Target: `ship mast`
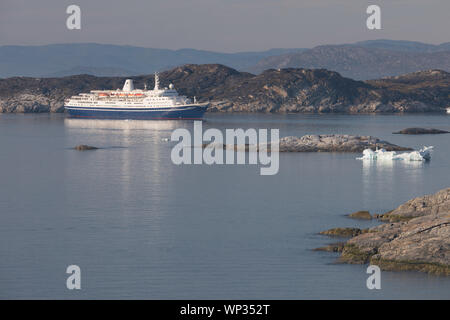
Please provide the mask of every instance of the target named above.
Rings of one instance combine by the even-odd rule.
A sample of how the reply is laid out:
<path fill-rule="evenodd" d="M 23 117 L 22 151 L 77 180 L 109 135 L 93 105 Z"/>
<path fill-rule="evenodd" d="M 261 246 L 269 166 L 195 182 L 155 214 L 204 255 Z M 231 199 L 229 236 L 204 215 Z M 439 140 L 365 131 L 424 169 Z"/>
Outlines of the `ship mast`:
<path fill-rule="evenodd" d="M 156 71 L 155 73 L 155 85 L 154 90 L 159 90 L 159 75 Z"/>

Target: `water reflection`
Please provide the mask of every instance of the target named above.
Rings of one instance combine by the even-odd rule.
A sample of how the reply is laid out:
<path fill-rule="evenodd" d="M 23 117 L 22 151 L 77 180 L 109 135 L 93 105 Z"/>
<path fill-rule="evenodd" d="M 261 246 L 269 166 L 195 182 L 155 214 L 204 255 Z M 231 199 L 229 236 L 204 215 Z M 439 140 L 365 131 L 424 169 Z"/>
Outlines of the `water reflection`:
<path fill-rule="evenodd" d="M 95 152 L 83 153 L 78 153 L 67 159 L 66 166 L 68 179 L 77 179 L 84 174 L 86 166 L 92 172 L 84 179 L 94 185 L 107 179 L 114 184 L 116 190 L 115 197 L 123 213 L 124 218 L 136 205 L 145 199 L 151 202 L 153 208 L 162 205 L 170 191 L 165 189 L 174 185 L 171 181 L 175 179 L 174 168 L 170 160 L 170 143 L 166 141 L 174 130 L 180 127 L 187 127 L 192 126 L 192 122 L 187 121 L 169 120 L 165 121 L 137 120 L 81 119 L 67 118 L 64 121 L 66 144 L 69 148 L 79 144 L 87 144 L 101 148 Z M 150 214 L 154 217 L 160 213 L 154 211 Z M 100 192 L 96 191 L 97 197 Z"/>
<path fill-rule="evenodd" d="M 172 130 L 184 126 L 187 121 L 171 120 L 120 120 L 98 119 L 87 119 L 65 118 L 64 121 L 65 126 L 69 128 L 79 128 L 106 129 L 134 130 L 140 130 L 144 129 L 160 131 L 161 130 Z"/>
<path fill-rule="evenodd" d="M 374 168 L 378 171 L 382 171 L 391 170 L 395 167 L 411 169 L 412 168 L 423 168 L 426 162 L 424 161 L 413 161 L 393 160 L 389 160 L 385 159 L 387 160 L 361 160 L 363 164 L 363 169 L 364 171 L 368 171 Z"/>
<path fill-rule="evenodd" d="M 412 188 L 420 188 L 420 185 L 424 178 L 424 173 L 428 163 L 423 161 L 382 160 L 362 160 L 362 180 L 364 203 L 364 205 L 368 207 L 375 189 L 377 193 L 386 193 L 394 195 L 397 189 L 404 188 L 405 184 Z"/>

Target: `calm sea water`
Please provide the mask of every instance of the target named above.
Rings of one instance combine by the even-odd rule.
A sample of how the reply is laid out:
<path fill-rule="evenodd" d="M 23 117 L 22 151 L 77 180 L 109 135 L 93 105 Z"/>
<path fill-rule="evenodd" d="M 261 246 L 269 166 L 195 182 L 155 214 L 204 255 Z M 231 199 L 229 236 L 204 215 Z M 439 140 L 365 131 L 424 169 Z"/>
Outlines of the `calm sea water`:
<path fill-rule="evenodd" d="M 367 290 L 366 285 L 366 266 L 335 264 L 337 255 L 311 250 L 334 240 L 317 235 L 320 230 L 341 226 L 369 227 L 377 222 L 360 222 L 346 218 L 345 213 L 365 209 L 375 213 L 388 211 L 411 198 L 435 192 L 450 185 L 450 135 L 405 136 L 390 134 L 396 130 L 414 126 L 450 129 L 450 115 L 357 115 L 234 115 L 208 114 L 203 128 L 279 128 L 281 136 L 310 134 L 343 133 L 376 136 L 397 144 L 411 147 L 436 146 L 430 163 L 405 163 L 401 162 L 370 164 L 355 160 L 356 154 L 305 153 L 280 154 L 280 172 L 274 176 L 259 176 L 259 166 L 210 166 L 204 165 L 174 166 L 169 158 L 173 143 L 164 141 L 176 127 L 193 128 L 190 121 L 106 121 L 66 119 L 61 115 L 0 115 L 0 298 L 127 298 L 204 299 L 227 298 L 289 299 L 352 298 L 371 299 L 450 298 L 450 279 L 417 273 L 401 272 L 382 272 L 382 290 Z M 81 291 L 66 290 L 66 267 L 73 264 L 80 265 L 82 274 Z M 105 148 L 96 151 L 80 152 L 70 149 L 79 143 Z"/>

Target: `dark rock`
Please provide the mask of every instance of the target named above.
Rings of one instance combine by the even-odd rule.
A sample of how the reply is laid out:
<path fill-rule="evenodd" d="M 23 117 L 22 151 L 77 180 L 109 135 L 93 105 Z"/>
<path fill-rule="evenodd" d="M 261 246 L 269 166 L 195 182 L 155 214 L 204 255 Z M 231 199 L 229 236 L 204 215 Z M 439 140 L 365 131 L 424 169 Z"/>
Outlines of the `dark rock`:
<path fill-rule="evenodd" d="M 80 151 L 95 150 L 100 149 L 98 148 L 93 146 L 85 145 L 78 145 L 73 149 Z"/>
<path fill-rule="evenodd" d="M 393 132 L 393 134 L 405 134 L 409 135 L 428 134 L 441 134 L 450 133 L 449 131 L 442 130 L 438 129 L 428 128 L 407 128 L 397 132 Z"/>

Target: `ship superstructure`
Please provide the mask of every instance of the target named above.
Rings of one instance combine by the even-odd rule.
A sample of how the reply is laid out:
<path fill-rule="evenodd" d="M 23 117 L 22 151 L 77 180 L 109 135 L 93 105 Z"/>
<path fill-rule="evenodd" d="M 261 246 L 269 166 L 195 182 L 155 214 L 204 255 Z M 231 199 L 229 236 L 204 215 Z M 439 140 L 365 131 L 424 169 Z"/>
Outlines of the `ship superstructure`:
<path fill-rule="evenodd" d="M 155 86 L 153 90 L 147 90 L 146 86 L 142 89 L 135 89 L 134 84 L 132 79 L 126 79 L 122 89 L 110 90 L 93 90 L 88 93 L 82 93 L 65 100 L 65 108 L 70 115 L 76 117 L 107 118 L 140 119 L 198 119 L 202 117 L 207 108 L 208 103 L 197 103 L 196 99 L 192 100 L 185 96 L 179 95 L 172 84 L 165 88 L 160 88 L 159 76 L 156 72 L 155 77 Z"/>

